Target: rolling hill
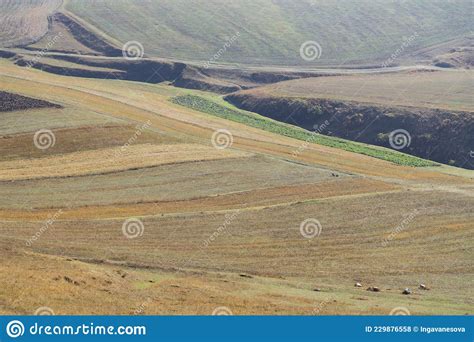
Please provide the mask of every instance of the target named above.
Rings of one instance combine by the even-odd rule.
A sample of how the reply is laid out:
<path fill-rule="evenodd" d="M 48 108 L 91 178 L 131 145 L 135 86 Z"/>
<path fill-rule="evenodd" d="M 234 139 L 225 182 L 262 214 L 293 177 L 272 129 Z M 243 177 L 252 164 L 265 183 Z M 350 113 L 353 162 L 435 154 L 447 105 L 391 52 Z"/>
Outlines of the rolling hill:
<path fill-rule="evenodd" d="M 31 313 L 45 305 L 57 314 L 210 314 L 218 307 L 225 306 L 235 314 L 385 314 L 402 305 L 415 314 L 472 314 L 472 297 L 468 290 L 472 273 L 473 172 L 445 166 L 415 167 L 402 165 L 369 156 L 290 137 L 174 103 L 173 99 L 189 96 L 205 98 L 237 111 L 215 94 L 177 88 L 167 84 L 154 85 L 120 80 L 89 79 L 55 75 L 14 65 L 6 59 L 0 62 L 0 90 L 23 105 L 3 110 L 0 128 L 0 190 L 3 195 L 0 201 L 0 313 Z M 413 295 L 402 295 L 405 286 L 413 289 Z M 378 286 L 382 292 L 365 291 L 369 286 Z M 426 283 L 431 290 L 417 289 L 420 283 Z M 354 287 L 354 282 L 362 282 L 363 288 Z"/>
<path fill-rule="evenodd" d="M 0 260 L 0 314 L 33 314 L 41 307 L 49 313 L 89 315 L 213 314 L 218 309 L 232 314 L 387 315 L 401 307 L 414 315 L 473 315 L 474 182 L 472 144 L 473 115 L 470 31 L 472 27 L 469 1 L 411 1 L 241 0 L 237 2 L 218 0 L 97 0 L 0 0 Z M 321 58 L 306 62 L 299 54 L 302 42 L 316 40 L 321 48 Z M 412 140 L 399 151 L 387 144 L 396 129 L 406 129 Z M 123 45 L 132 40 L 145 48 L 132 57 L 122 53 Z"/>
<path fill-rule="evenodd" d="M 474 115 L 471 90 L 474 86 L 474 80 L 472 71 L 439 71 L 437 72 L 408 72 L 396 74 L 352 75 L 297 79 L 233 93 L 224 97 L 230 102 L 245 110 L 258 113 L 276 120 L 298 126 L 310 131 L 318 130 L 323 134 L 395 149 L 413 155 L 447 164 L 473 169 L 474 165 L 471 155 L 474 144 Z M 400 145 L 392 138 L 393 132 L 399 132 Z"/>
<path fill-rule="evenodd" d="M 291 0 L 242 0 L 236 3 L 220 0 L 199 1 L 179 0 L 142 1 L 138 0 L 66 0 L 58 11 L 84 26 L 95 35 L 120 50 L 124 44 L 130 41 L 137 41 L 143 44 L 145 55 L 189 61 L 259 65 L 296 65 L 308 67 L 323 65 L 371 65 L 402 64 L 414 61 L 451 61 L 451 57 L 443 56 L 458 47 L 458 54 L 464 54 L 466 44 L 472 47 L 472 43 L 462 40 L 472 38 L 472 3 L 468 0 L 444 1 L 418 0 L 414 1 L 368 0 L 359 1 Z M 0 47 L 22 46 L 37 42 L 47 31 L 49 18 L 62 2 L 57 0 L 5 1 L 1 3 L 3 28 L 0 37 Z M 316 41 L 319 45 L 309 44 L 318 50 L 319 59 L 307 61 L 300 57 L 300 49 L 304 42 Z M 89 47 L 68 43 L 68 38 L 58 45 L 58 50 L 80 51 L 93 54 Z M 71 19 L 59 19 L 62 24 L 72 25 Z M 464 65 L 472 63 L 471 59 L 463 61 Z"/>
<path fill-rule="evenodd" d="M 8 47 L 31 44 L 47 33 L 48 29 L 48 16 L 58 9 L 62 2 L 61 0 L 30 0 L 26 1 L 2 0 L 0 4 L 1 11 L 0 16 L 0 47 Z"/>
<path fill-rule="evenodd" d="M 155 1 L 79 0 L 68 0 L 66 9 L 122 43 L 129 41 L 141 41 L 148 55 L 187 60 L 208 61 L 238 32 L 238 39 L 224 52 L 217 62 L 272 65 L 295 65 L 308 64 L 299 56 L 300 46 L 307 41 L 317 41 L 322 49 L 321 58 L 314 64 L 380 63 L 387 59 L 401 47 L 408 38 L 415 36 L 408 46 L 403 48 L 403 55 L 428 46 L 439 44 L 470 33 L 472 4 L 469 0 L 449 1 L 438 1 L 422 0 L 401 2 L 386 0 L 343 1 L 303 0 L 298 1 L 284 0 L 271 1 L 267 0 L 230 2 L 221 0 L 202 1 L 176 0 Z"/>

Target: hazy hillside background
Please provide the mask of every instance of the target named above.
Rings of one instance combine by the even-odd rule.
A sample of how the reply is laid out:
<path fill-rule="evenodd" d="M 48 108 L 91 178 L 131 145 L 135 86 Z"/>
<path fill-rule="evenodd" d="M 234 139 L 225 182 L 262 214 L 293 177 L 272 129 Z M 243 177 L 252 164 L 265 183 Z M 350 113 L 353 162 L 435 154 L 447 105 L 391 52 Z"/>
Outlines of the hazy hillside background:
<path fill-rule="evenodd" d="M 345 0 L 334 1 L 322 0 L 242 0 L 238 1 L 212 0 L 203 1 L 189 0 L 69 0 L 67 8 L 119 41 L 137 40 L 145 44 L 146 54 L 188 60 L 207 60 L 239 31 L 240 37 L 222 56 L 221 61 L 231 62 L 285 64 L 304 64 L 298 53 L 301 45 L 305 41 L 316 41 L 322 46 L 322 54 L 319 63 L 340 63 L 345 61 L 368 62 L 388 58 L 407 39 L 416 34 L 416 39 L 405 49 L 404 54 L 468 34 L 472 29 L 472 2 L 468 0 L 453 1 L 425 0 L 396 1 L 384 0 L 363 0 L 359 1 Z"/>

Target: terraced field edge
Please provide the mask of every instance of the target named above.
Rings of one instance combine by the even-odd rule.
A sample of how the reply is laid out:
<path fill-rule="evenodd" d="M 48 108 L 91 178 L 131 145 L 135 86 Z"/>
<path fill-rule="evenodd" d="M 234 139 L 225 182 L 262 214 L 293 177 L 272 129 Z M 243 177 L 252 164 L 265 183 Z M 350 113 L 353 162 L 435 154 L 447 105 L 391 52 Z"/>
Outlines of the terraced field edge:
<path fill-rule="evenodd" d="M 404 166 L 423 167 L 437 166 L 440 164 L 384 148 L 374 147 L 363 144 L 342 139 L 323 135 L 286 124 L 271 120 L 257 114 L 233 108 L 229 105 L 220 104 L 210 99 L 201 96 L 193 95 L 183 95 L 172 98 L 170 102 L 198 111 L 260 129 L 292 138 L 322 145 L 341 149 L 347 151 L 361 154 L 380 159 Z"/>

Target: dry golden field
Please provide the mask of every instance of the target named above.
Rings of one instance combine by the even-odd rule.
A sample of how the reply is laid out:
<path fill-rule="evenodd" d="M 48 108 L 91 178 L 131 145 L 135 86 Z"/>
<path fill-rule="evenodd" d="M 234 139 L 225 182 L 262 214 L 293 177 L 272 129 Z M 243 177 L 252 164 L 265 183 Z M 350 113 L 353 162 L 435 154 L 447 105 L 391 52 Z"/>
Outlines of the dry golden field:
<path fill-rule="evenodd" d="M 268 95 L 284 97 L 313 98 L 322 98 L 371 103 L 382 105 L 399 105 L 417 107 L 437 108 L 460 111 L 472 111 L 472 89 L 474 85 L 474 72 L 470 70 L 455 70 L 451 71 L 425 72 L 408 72 L 396 74 L 374 75 L 355 75 L 340 77 L 309 78 L 298 80 L 276 83 L 255 91 Z"/>
<path fill-rule="evenodd" d="M 286 137 L 180 106 L 169 101 L 175 96 L 190 94 L 218 98 L 215 94 L 177 88 L 164 83 L 156 85 L 110 79 L 88 79 L 54 75 L 16 66 L 10 61 L 0 60 L 0 90 L 54 103 L 62 107 L 0 112 L 0 314 L 28 314 L 45 305 L 58 314 L 211 314 L 216 307 L 226 306 L 235 314 L 389 314 L 395 307 L 405 307 L 413 314 L 474 314 L 472 285 L 474 237 L 474 172 L 443 165 L 432 167 L 409 167 L 359 154 Z M 366 291 L 369 286 L 380 287 L 380 292 Z M 401 293 L 406 287 L 414 292 L 408 296 Z M 425 283 L 429 290 L 418 288 Z"/>

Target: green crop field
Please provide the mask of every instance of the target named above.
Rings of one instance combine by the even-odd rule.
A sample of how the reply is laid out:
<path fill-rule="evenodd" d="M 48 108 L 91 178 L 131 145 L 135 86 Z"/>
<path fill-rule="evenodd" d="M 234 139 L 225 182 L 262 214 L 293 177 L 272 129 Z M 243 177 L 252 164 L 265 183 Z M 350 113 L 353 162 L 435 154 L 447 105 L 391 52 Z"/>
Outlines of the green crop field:
<path fill-rule="evenodd" d="M 448 1 L 436 0 L 397 1 L 385 0 L 364 0 L 360 1 L 344 0 L 335 1 L 315 0 L 241 0 L 235 3 L 223 0 L 173 0 L 147 1 L 145 7 L 140 0 L 68 0 L 66 9 L 122 43 L 129 41 L 138 41 L 142 43 L 147 55 L 191 60 L 208 61 L 229 41 L 233 41 L 225 52 L 220 54 L 216 62 L 293 65 L 343 64 L 347 62 L 383 62 L 403 46 L 403 52 L 396 55 L 406 55 L 418 49 L 447 41 L 470 33 L 472 8 L 469 0 Z M 321 58 L 313 62 L 306 62 L 299 56 L 300 46 L 307 41 L 317 41 L 322 48 Z M 239 32 L 237 40 L 231 38 Z"/>
<path fill-rule="evenodd" d="M 294 126 L 267 119 L 267 118 L 236 109 L 217 103 L 203 97 L 190 95 L 176 97 L 172 99 L 173 102 L 196 110 L 237 122 L 243 123 L 247 125 L 300 140 L 307 141 L 326 146 L 338 148 L 348 151 L 365 155 L 385 160 L 402 165 L 421 167 L 426 166 L 433 166 L 437 165 L 436 163 L 387 149 L 378 148 L 354 142 L 347 140 L 324 136 L 320 134 L 307 131 Z"/>
<path fill-rule="evenodd" d="M 291 112 L 291 123 L 307 129 L 326 120 L 332 120 L 330 131 L 337 137 L 379 146 L 392 147 L 389 142 L 391 132 L 402 129 L 409 134 L 410 144 L 402 151 L 408 154 L 442 163 L 468 168 L 473 168 L 470 156 L 472 150 L 474 122 L 474 104 L 472 98 L 472 90 L 474 86 L 474 72 L 462 69 L 426 72 L 404 72 L 391 74 L 353 75 L 306 78 L 286 81 L 237 92 L 225 98 L 240 109 L 252 111 L 273 119 L 285 122 Z"/>

